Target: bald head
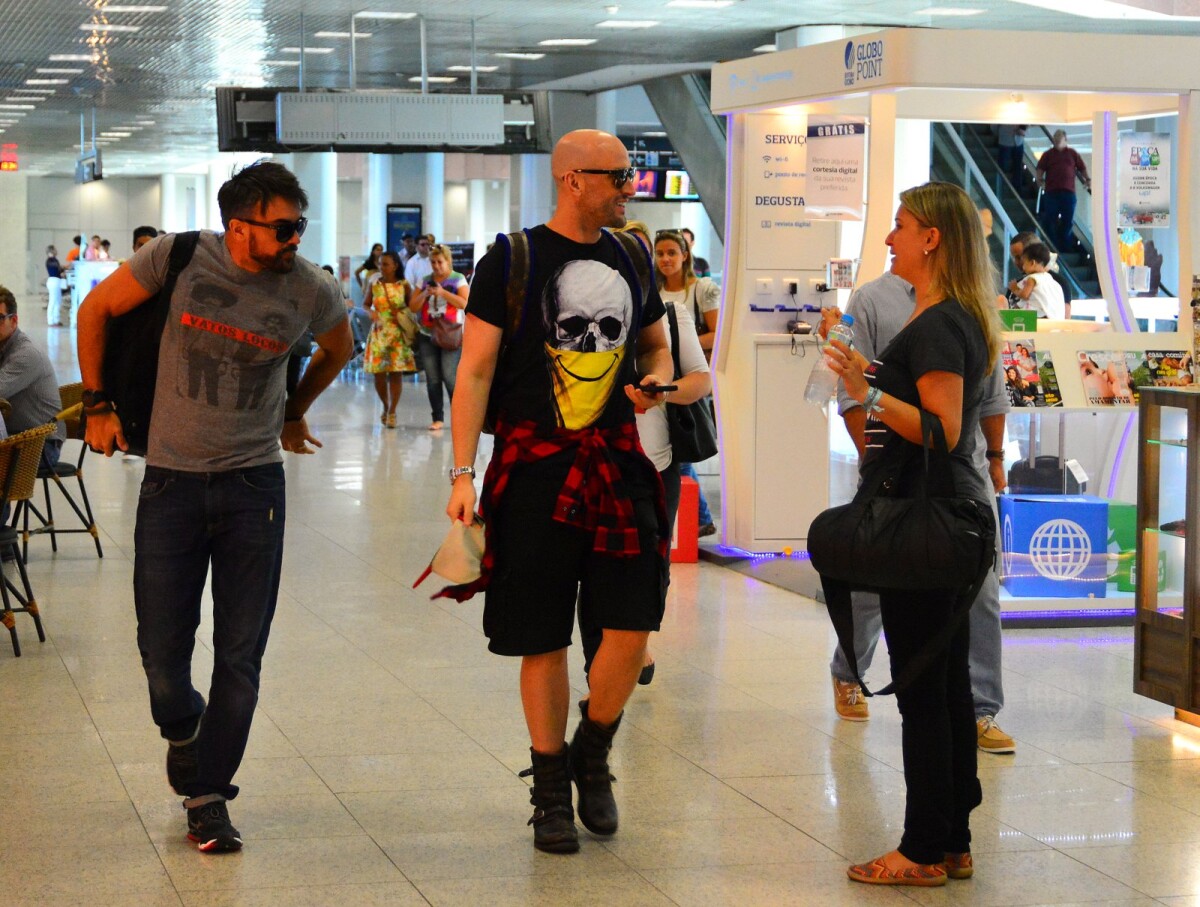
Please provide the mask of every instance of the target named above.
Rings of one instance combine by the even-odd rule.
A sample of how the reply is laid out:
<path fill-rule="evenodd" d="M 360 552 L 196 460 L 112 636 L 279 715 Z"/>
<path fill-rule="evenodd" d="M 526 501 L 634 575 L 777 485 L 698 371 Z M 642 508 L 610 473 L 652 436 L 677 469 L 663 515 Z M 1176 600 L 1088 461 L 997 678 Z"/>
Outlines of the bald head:
<path fill-rule="evenodd" d="M 622 142 L 614 135 L 596 129 L 579 129 L 571 132 L 562 137 L 556 145 L 551 155 L 551 172 L 556 181 L 573 171 L 580 169 L 613 169 L 628 166 L 628 156 Z"/>

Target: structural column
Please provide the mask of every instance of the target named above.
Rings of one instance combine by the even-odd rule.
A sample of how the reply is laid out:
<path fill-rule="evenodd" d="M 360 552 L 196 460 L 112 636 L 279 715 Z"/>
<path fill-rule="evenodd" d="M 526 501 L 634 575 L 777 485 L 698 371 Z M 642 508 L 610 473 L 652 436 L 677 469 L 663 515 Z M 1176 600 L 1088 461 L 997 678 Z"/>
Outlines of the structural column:
<path fill-rule="evenodd" d="M 293 170 L 308 197 L 309 205 L 306 213 L 309 220 L 309 226 L 302 241 L 301 252 L 305 257 L 319 265 L 329 264 L 335 267 L 337 259 L 337 158 L 334 152 L 298 153 L 293 155 Z"/>

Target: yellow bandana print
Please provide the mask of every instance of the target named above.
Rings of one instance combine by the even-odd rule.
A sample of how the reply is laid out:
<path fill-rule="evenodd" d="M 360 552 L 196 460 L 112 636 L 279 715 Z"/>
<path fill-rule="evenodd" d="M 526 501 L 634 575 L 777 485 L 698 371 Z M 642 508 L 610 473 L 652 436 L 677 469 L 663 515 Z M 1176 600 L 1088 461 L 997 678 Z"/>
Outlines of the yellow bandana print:
<path fill-rule="evenodd" d="M 589 426 L 598 419 L 608 402 L 615 386 L 625 352 L 625 346 L 602 352 L 582 352 L 557 349 L 547 343 L 545 349 L 552 373 L 553 385 L 561 426 L 570 430 L 578 430 Z"/>

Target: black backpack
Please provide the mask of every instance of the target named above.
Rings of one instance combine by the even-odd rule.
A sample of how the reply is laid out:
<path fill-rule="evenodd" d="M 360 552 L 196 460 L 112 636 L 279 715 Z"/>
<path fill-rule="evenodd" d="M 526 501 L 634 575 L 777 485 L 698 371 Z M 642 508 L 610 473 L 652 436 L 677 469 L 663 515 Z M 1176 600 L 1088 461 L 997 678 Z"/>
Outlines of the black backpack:
<path fill-rule="evenodd" d="M 176 234 L 169 253 L 168 273 L 165 283 L 156 296 L 128 312 L 109 321 L 107 326 L 105 350 L 102 366 L 103 387 L 111 399 L 120 419 L 130 453 L 145 455 L 157 381 L 160 344 L 178 275 L 191 261 L 199 236 L 198 230 Z"/>

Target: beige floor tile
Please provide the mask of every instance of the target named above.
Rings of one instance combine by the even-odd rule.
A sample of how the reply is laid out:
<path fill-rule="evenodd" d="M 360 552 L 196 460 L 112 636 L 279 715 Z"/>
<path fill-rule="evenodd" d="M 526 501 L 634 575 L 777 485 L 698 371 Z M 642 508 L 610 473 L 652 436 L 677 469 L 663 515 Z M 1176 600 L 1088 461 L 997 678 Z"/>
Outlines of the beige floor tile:
<path fill-rule="evenodd" d="M 331 907 L 424 907 L 428 903 L 410 883 L 396 883 L 353 884 L 303 887 L 275 887 L 252 890 L 220 891 L 188 891 L 181 894 L 184 907 Z"/>
<path fill-rule="evenodd" d="M 342 885 L 386 882 L 401 883 L 406 880 L 373 841 L 365 837 L 275 839 L 256 841 L 235 854 L 203 854 L 185 840 L 160 844 L 161 860 L 179 892 L 198 890 L 253 889 Z"/>
<path fill-rule="evenodd" d="M 373 839 L 384 840 L 391 836 L 408 833 L 419 834 L 478 829 L 485 830 L 515 828 L 527 834 L 526 822 L 531 813 L 529 786 L 514 776 L 508 785 L 493 788 L 392 791 L 340 794 L 339 798 L 354 817 Z"/>
<path fill-rule="evenodd" d="M 471 789 L 488 786 L 507 786 L 514 773 L 481 749 L 473 747 L 450 751 L 354 756 L 321 757 L 312 759 L 310 763 L 328 787 L 338 793 L 372 791 L 394 791 L 439 788 L 462 788 Z"/>
<path fill-rule="evenodd" d="M 423 721 L 381 720 L 377 717 L 370 721 L 328 721 L 312 724 L 294 724 L 287 727 L 287 738 L 298 752 L 310 759 L 322 757 L 449 751 L 458 748 L 471 749 L 471 738 L 447 719 L 439 719 Z"/>
<path fill-rule="evenodd" d="M 583 838 L 580 853 L 573 855 L 539 853 L 532 845 L 533 834 L 531 828 L 513 825 L 492 830 L 478 829 L 417 834 L 401 834 L 380 839 L 381 845 L 389 857 L 418 888 L 433 880 L 547 876 L 577 879 L 597 874 L 626 872 L 629 867 L 609 850 L 580 831 Z"/>
<path fill-rule="evenodd" d="M 1200 873 L 1195 869 L 1200 862 L 1200 841 L 1180 843 L 1134 844 L 1076 849 L 1063 848 L 1064 852 L 1073 858 L 1119 881 L 1145 895 L 1157 898 L 1200 896 Z"/>
<path fill-rule="evenodd" d="M 843 858 L 779 818 L 765 818 L 686 821 L 656 824 L 626 822 L 616 836 L 605 842 L 605 846 L 630 866 L 639 870 L 803 862 L 826 860 L 844 862 Z"/>
<path fill-rule="evenodd" d="M 592 873 L 586 876 L 556 875 L 431 881 L 420 883 L 417 887 L 433 907 L 456 907 L 467 904 L 486 904 L 490 907 L 556 907 L 565 903 L 629 905 L 633 907 L 669 907 L 673 903 L 642 877 L 629 871 L 621 874 Z M 564 861 L 572 860 L 574 856 L 563 856 Z"/>
<path fill-rule="evenodd" d="M 121 904 L 127 896 L 152 896 L 159 898 L 172 893 L 170 881 L 158 856 L 149 841 L 143 839 L 140 843 L 111 845 L 98 840 L 75 846 L 7 847 L 0 865 L 0 890 L 19 898 L 50 900 L 76 898 L 78 903 Z"/>
<path fill-rule="evenodd" d="M 807 907 L 818 904 L 833 907 L 858 907 L 862 905 L 912 905 L 901 891 L 877 886 L 856 885 L 845 877 L 846 862 L 822 862 L 704 867 L 681 869 L 656 869 L 642 871 L 645 878 L 679 907 L 710 907 L 717 904 L 769 904 L 773 907 Z"/>

